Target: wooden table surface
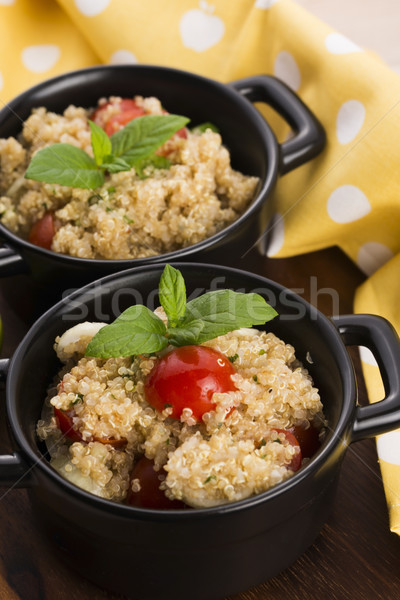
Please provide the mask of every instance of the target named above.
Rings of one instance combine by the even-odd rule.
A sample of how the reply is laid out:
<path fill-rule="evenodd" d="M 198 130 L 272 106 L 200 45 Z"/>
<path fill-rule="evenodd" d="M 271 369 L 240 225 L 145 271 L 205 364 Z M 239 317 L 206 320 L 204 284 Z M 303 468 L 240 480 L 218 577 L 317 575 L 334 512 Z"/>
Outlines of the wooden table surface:
<path fill-rule="evenodd" d="M 348 450 L 343 465 L 334 509 L 316 541 L 293 566 L 278 576 L 229 600 L 304 600 L 315 597 L 333 600 L 365 600 L 369 598 L 391 600 L 400 599 L 400 539 L 389 531 L 387 511 L 374 442 L 365 440 L 352 445 Z M 54 554 L 52 546 L 36 526 L 26 491 L 22 489 L 1 490 L 0 501 L 0 600 L 116 600 L 117 597 L 104 592 L 66 568 Z M 363 274 L 336 248 L 287 259 L 267 259 L 253 250 L 237 266 L 269 277 L 295 290 L 326 314 L 332 314 L 332 293 L 337 295 L 339 314 L 351 313 L 354 290 L 364 279 Z M 27 308 L 34 300 L 30 282 L 26 275 L 0 280 L 0 311 L 4 321 L 4 343 L 2 357 L 10 356 L 28 327 Z M 6 435 L 4 412 L 4 390 L 0 390 L 1 423 L 0 440 L 0 453 L 10 448 Z M 360 385 L 360 403 L 366 403 L 366 397 L 357 352 L 351 349 Z"/>
<path fill-rule="evenodd" d="M 343 464 L 334 509 L 316 541 L 294 565 L 278 576 L 240 595 L 232 596 L 229 600 L 307 600 L 311 598 L 328 598 L 332 600 L 396 600 L 400 598 L 400 539 L 390 532 L 386 506 L 374 441 L 365 440 L 350 446 Z M 67 569 L 54 554 L 52 547 L 35 524 L 26 491 L 22 489 L 0 490 L 0 600 L 116 600 L 117 596 L 106 593 Z M 323 251 L 287 259 L 267 259 L 252 251 L 238 266 L 266 276 L 294 289 L 328 315 L 332 314 L 332 296 L 323 289 L 330 288 L 338 297 L 340 314 L 351 312 L 354 292 L 365 276 L 337 249 L 328 249 Z M 368 47 L 380 54 L 393 69 L 400 71 L 400 46 L 397 42 L 400 22 L 400 6 L 398 0 L 334 0 L 296 0 L 302 5 L 361 45 Z M 0 280 L 0 311 L 4 325 L 3 357 L 10 357 L 32 321 L 31 307 L 35 302 L 35 294 L 28 276 L 18 276 Z M 0 453 L 10 450 L 4 414 L 4 389 L 0 388 Z M 360 386 L 360 404 L 367 401 L 356 351 L 352 351 Z"/>

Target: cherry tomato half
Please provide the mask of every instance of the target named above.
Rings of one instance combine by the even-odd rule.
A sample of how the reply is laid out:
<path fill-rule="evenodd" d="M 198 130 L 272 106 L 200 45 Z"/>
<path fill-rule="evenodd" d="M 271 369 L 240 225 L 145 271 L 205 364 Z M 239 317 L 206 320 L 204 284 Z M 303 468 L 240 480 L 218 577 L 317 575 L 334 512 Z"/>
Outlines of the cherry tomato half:
<path fill-rule="evenodd" d="M 301 425 L 296 425 L 288 429 L 295 437 L 299 444 L 301 448 L 301 452 L 303 457 L 309 458 L 313 456 L 320 447 L 319 433 L 317 429 L 311 425 L 307 429 Z"/>
<path fill-rule="evenodd" d="M 106 121 L 105 114 L 108 106 L 109 106 L 113 103 L 109 102 L 105 103 L 95 110 L 91 117 L 94 122 L 104 129 L 108 136 L 110 136 L 114 133 L 119 130 L 132 120 L 138 117 L 146 114 L 143 108 L 137 105 L 137 103 L 132 99 L 127 98 L 118 103 L 119 108 L 119 112 L 110 117 Z"/>
<path fill-rule="evenodd" d="M 109 137 L 110 136 L 117 131 L 121 129 L 128 123 L 137 117 L 145 115 L 145 112 L 142 108 L 138 107 L 136 108 L 125 111 L 115 115 L 109 119 L 105 126 L 105 131 Z"/>
<path fill-rule="evenodd" d="M 277 427 L 274 431 L 284 434 L 289 444 L 293 446 L 298 448 L 300 450 L 295 454 L 294 454 L 292 459 L 288 467 L 290 469 L 295 472 L 300 469 L 302 461 L 302 454 L 299 442 L 298 441 L 291 431 L 284 429 L 277 429 Z"/>
<path fill-rule="evenodd" d="M 132 99 L 126 98 L 118 102 L 113 102 L 109 101 L 101 105 L 95 109 L 90 117 L 90 119 L 103 128 L 105 121 L 105 117 L 107 110 L 109 106 L 118 106 L 120 113 L 133 109 L 138 108 L 137 103 Z"/>
<path fill-rule="evenodd" d="M 186 128 L 181 128 L 183 129 L 178 130 L 175 135 L 181 138 L 186 139 L 187 139 L 188 135 L 187 130 Z"/>
<path fill-rule="evenodd" d="M 134 493 L 130 487 L 126 502 L 132 506 L 144 508 L 159 509 L 180 509 L 188 507 L 184 503 L 178 500 L 170 500 L 159 487 L 162 480 L 166 475 L 164 469 L 157 471 L 154 468 L 154 462 L 143 455 L 134 466 L 132 471 L 130 480 L 139 479 L 140 485 L 140 490 Z"/>
<path fill-rule="evenodd" d="M 54 414 L 57 421 L 58 427 L 64 435 L 72 441 L 82 441 L 82 436 L 78 431 L 74 429 L 73 424 L 73 411 L 64 411 L 54 407 Z"/>
<path fill-rule="evenodd" d="M 47 212 L 44 216 L 35 223 L 32 227 L 28 237 L 28 241 L 33 244 L 44 248 L 50 250 L 54 236 L 56 231 L 55 222 L 54 216 L 52 212 Z"/>
<path fill-rule="evenodd" d="M 204 413 L 213 410 L 216 404 L 211 399 L 215 392 L 224 393 L 236 389 L 231 377 L 236 371 L 228 359 L 221 353 L 211 348 L 203 346 L 190 345 L 173 349 L 158 360 L 148 377 L 145 384 L 145 393 L 147 401 L 161 413 L 166 407 L 172 406 L 172 418 L 179 419 L 184 408 L 190 408 L 196 421 L 200 421 Z"/>
<path fill-rule="evenodd" d="M 82 436 L 79 431 L 76 430 L 73 425 L 74 410 L 64 411 L 54 407 L 54 414 L 58 423 L 58 427 L 64 435 L 72 441 L 76 442 L 77 441 L 82 442 L 83 440 Z M 116 448 L 121 448 L 125 446 L 128 441 L 124 438 L 117 439 L 111 438 L 103 438 L 95 436 L 92 439 L 103 444 L 108 444 Z"/>

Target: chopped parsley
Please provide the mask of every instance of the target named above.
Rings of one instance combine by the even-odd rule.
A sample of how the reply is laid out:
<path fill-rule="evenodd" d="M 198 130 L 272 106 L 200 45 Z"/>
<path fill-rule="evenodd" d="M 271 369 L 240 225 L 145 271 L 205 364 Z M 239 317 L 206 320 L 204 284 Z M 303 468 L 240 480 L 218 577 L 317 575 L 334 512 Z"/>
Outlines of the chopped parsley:
<path fill-rule="evenodd" d="M 91 207 L 94 203 L 95 204 L 100 200 L 102 200 L 102 197 L 98 194 L 92 194 L 88 199 L 88 203 Z"/>
<path fill-rule="evenodd" d="M 216 476 L 214 475 L 210 475 L 209 478 L 208 476 L 204 482 L 204 484 L 206 484 L 210 482 L 212 480 L 216 480 Z"/>
<path fill-rule="evenodd" d="M 79 393 L 77 393 L 74 400 L 71 403 L 71 405 L 74 405 L 83 400 L 83 395 Z"/>

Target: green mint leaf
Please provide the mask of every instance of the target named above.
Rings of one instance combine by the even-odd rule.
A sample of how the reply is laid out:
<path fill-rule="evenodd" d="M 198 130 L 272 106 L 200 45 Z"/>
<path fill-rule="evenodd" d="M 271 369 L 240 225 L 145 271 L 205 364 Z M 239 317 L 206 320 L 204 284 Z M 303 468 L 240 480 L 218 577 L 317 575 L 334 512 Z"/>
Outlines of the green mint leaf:
<path fill-rule="evenodd" d="M 88 345 L 86 351 L 86 356 L 90 356 L 102 358 L 117 357 L 151 353 L 160 351 L 168 345 L 168 340 L 165 336 L 166 332 L 166 328 L 162 320 L 146 307 L 142 305 L 135 305 L 124 311 L 113 323 L 102 328 L 92 339 Z"/>
<path fill-rule="evenodd" d="M 261 325 L 274 318 L 278 314 L 260 295 L 253 293 L 246 294 L 227 290 L 217 290 L 203 295 L 190 301 L 186 306 L 185 318 L 178 325 L 183 328 L 192 321 L 199 319 L 204 320 L 204 326 L 199 335 L 197 343 L 201 343 L 242 327 L 251 327 L 255 325 Z"/>
<path fill-rule="evenodd" d="M 101 168 L 106 170 L 111 173 L 114 173 L 124 171 L 129 171 L 132 167 L 126 161 L 120 158 L 117 158 L 112 155 L 108 155 L 104 160 L 105 161 L 101 164 Z"/>
<path fill-rule="evenodd" d="M 160 302 L 168 318 L 168 323 L 169 327 L 175 327 L 180 319 L 184 316 L 186 305 L 186 288 L 183 276 L 178 270 L 167 264 L 165 267 L 160 280 L 159 287 L 159 294 Z"/>
<path fill-rule="evenodd" d="M 144 170 L 147 166 L 152 166 L 157 169 L 169 169 L 171 165 L 171 161 L 166 157 L 154 154 L 142 160 L 135 161 L 134 165 L 133 165 L 138 176 L 142 179 L 146 177 Z"/>
<path fill-rule="evenodd" d="M 152 166 L 158 169 L 169 169 L 171 165 L 171 162 L 167 157 L 155 154 L 154 154 L 143 160 L 144 166 L 144 167 L 148 166 Z"/>
<path fill-rule="evenodd" d="M 145 306 L 140 304 L 138 305 L 133 305 L 124 311 L 115 319 L 114 323 L 129 323 L 127 324 L 137 323 L 137 326 L 146 329 L 151 329 L 156 332 L 166 334 L 166 327 L 163 321 L 152 311 Z"/>
<path fill-rule="evenodd" d="M 39 150 L 33 157 L 25 174 L 25 178 L 43 182 L 85 189 L 94 189 L 101 186 L 104 182 L 104 174 L 97 167 L 95 160 L 91 157 L 83 150 L 72 145 L 61 143 L 57 143 Z"/>
<path fill-rule="evenodd" d="M 205 323 L 201 319 L 197 319 L 190 322 L 184 327 L 175 327 L 168 330 L 168 339 L 171 345 L 178 346 L 197 344 L 200 334 L 204 327 Z"/>
<path fill-rule="evenodd" d="M 219 133 L 219 130 L 217 126 L 210 122 L 205 122 L 196 126 L 192 129 L 193 133 L 201 134 L 208 130 L 208 129 L 216 133 Z"/>
<path fill-rule="evenodd" d="M 136 162 L 148 157 L 152 154 L 175 133 L 186 125 L 190 121 L 185 117 L 176 115 L 147 115 L 138 117 L 130 122 L 124 127 L 111 136 L 112 153 L 116 158 L 121 158 L 129 164 L 133 166 Z"/>
<path fill-rule="evenodd" d="M 111 142 L 109 137 L 102 128 L 98 126 L 95 122 L 89 120 L 89 124 L 91 133 L 91 143 L 96 164 L 99 166 L 102 165 L 103 161 L 106 156 L 110 155 L 111 151 Z"/>

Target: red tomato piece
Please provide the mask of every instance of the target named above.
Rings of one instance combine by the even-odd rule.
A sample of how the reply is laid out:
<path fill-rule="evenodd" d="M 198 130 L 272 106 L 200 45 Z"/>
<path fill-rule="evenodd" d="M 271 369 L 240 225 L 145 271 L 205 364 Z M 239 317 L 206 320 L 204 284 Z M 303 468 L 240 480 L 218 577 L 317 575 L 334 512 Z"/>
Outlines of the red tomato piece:
<path fill-rule="evenodd" d="M 54 414 L 58 424 L 58 426 L 62 433 L 71 440 L 75 442 L 78 441 L 82 442 L 82 436 L 78 431 L 74 429 L 73 424 L 73 417 L 74 411 L 64 411 L 54 407 Z"/>
<path fill-rule="evenodd" d="M 142 108 L 138 106 L 138 105 L 134 99 L 126 98 L 125 98 L 120 101 L 121 112 L 124 112 L 132 110 L 140 110 L 144 112 Z"/>
<path fill-rule="evenodd" d="M 113 103 L 109 101 L 103 104 L 96 109 L 95 109 L 90 118 L 93 121 L 102 126 L 104 119 L 104 113 L 107 111 L 108 107 L 113 105 L 119 107 L 119 112 L 123 112 L 139 108 L 135 100 L 127 98 L 123 98 L 120 102 L 115 102 Z"/>
<path fill-rule="evenodd" d="M 302 461 L 302 454 L 300 445 L 298 441 L 291 431 L 283 429 L 277 429 L 273 429 L 278 433 L 283 433 L 285 436 L 289 444 L 293 446 L 298 448 L 298 453 L 294 454 L 291 462 L 288 466 L 288 468 L 295 472 L 300 469 Z"/>
<path fill-rule="evenodd" d="M 83 440 L 82 436 L 79 431 L 76 430 L 73 425 L 73 418 L 75 414 L 74 410 L 65 411 L 55 408 L 54 409 L 54 414 L 56 418 L 58 426 L 62 433 L 72 441 L 76 442 L 77 441 L 82 442 Z M 103 444 L 108 444 L 116 448 L 121 448 L 126 445 L 127 441 L 125 438 L 116 439 L 112 438 L 103 438 L 95 436 L 92 439 Z"/>
<path fill-rule="evenodd" d="M 120 102 L 114 104 L 119 107 L 119 112 L 115 114 L 106 120 L 105 114 L 109 106 L 114 103 L 108 102 L 102 105 L 94 111 L 91 117 L 91 120 L 104 129 L 106 133 L 110 136 L 114 133 L 119 130 L 129 122 L 138 117 L 146 114 L 143 108 L 141 108 L 133 99 L 125 98 Z"/>
<path fill-rule="evenodd" d="M 184 408 L 190 408 L 196 421 L 200 421 L 204 413 L 213 410 L 215 406 L 212 397 L 214 393 L 225 393 L 236 389 L 231 377 L 236 371 L 228 359 L 221 353 L 211 348 L 193 345 L 189 345 L 173 349 L 158 360 L 148 377 L 145 384 L 145 393 L 147 401 L 161 413 L 166 407 L 172 406 L 172 418 L 179 419 Z"/>
<path fill-rule="evenodd" d="M 101 127 L 105 126 L 104 125 L 105 119 L 105 114 L 107 107 L 111 105 L 111 102 L 106 102 L 93 111 L 89 118 L 91 120 Z"/>
<path fill-rule="evenodd" d="M 143 455 L 134 466 L 131 475 L 131 481 L 134 479 L 139 479 L 141 489 L 137 492 L 133 492 L 131 488 L 128 493 L 127 500 L 127 504 L 137 507 L 156 509 L 182 509 L 188 507 L 183 502 L 176 500 L 170 500 L 160 488 L 161 481 L 167 475 L 163 469 L 158 471 L 154 470 L 154 462 Z"/>
<path fill-rule="evenodd" d="M 181 138 L 186 139 L 187 139 L 188 134 L 187 133 L 187 129 L 185 128 L 181 128 L 183 129 L 178 130 L 175 135 Z"/>
<path fill-rule="evenodd" d="M 35 223 L 32 227 L 28 237 L 28 241 L 33 244 L 46 249 L 50 250 L 54 236 L 56 231 L 55 222 L 54 216 L 52 212 L 46 212 L 44 216 Z"/>
<path fill-rule="evenodd" d="M 111 117 L 106 124 L 104 129 L 108 136 L 110 136 L 117 131 L 121 129 L 127 124 L 134 119 L 138 117 L 146 114 L 144 110 L 139 107 L 133 108 L 135 109 L 126 110 Z"/>
<path fill-rule="evenodd" d="M 317 429 L 311 425 L 307 429 L 302 425 L 296 425 L 288 429 L 296 438 L 301 448 L 302 456 L 305 457 L 310 458 L 316 453 L 320 446 L 319 433 Z"/>

